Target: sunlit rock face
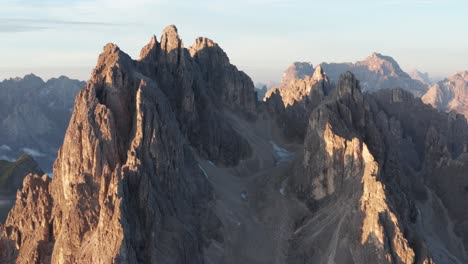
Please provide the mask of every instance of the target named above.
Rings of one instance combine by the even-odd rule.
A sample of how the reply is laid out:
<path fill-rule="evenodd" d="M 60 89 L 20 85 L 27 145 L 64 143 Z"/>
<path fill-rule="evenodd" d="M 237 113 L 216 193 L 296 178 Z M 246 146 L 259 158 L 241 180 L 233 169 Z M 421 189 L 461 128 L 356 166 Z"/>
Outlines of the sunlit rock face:
<path fill-rule="evenodd" d="M 256 102 L 253 84 L 249 78 L 230 64 L 224 52 L 212 41 L 200 38 L 190 50 L 184 48 L 175 26 L 169 26 L 163 31 L 160 44 L 154 36 L 148 45 L 143 48 L 140 60 L 135 61 L 113 44 L 106 45 L 91 76 L 84 89 L 78 94 L 73 114 L 57 159 L 54 165 L 54 178 L 28 176 L 4 227 L 2 245 L 8 248 L 6 257 L 16 256 L 19 263 L 143 263 L 203 263 L 203 250 L 214 236 L 218 238 L 219 221 L 213 213 L 213 192 L 195 160 L 195 154 L 208 158 L 220 165 L 234 164 L 249 154 L 250 148 L 247 142 L 232 128 L 223 115 L 225 111 L 236 111 L 252 120 L 256 114 Z M 206 74 L 215 68 L 218 72 L 215 78 Z"/>
<path fill-rule="evenodd" d="M 314 108 L 321 103 L 330 92 L 332 88 L 328 78 L 319 65 L 310 76 L 306 75 L 303 79 L 293 77 L 288 79 L 289 83 L 284 83 L 277 87 L 270 89 L 265 96 L 265 100 L 268 110 L 277 117 L 277 121 L 283 129 L 284 135 L 291 140 L 302 141 L 304 137 L 309 115 Z"/>
<path fill-rule="evenodd" d="M 435 108 L 444 111 L 448 112 L 453 111 L 468 117 L 468 71 L 461 71 L 455 73 L 446 79 L 437 83 L 432 86 L 429 90 L 422 98 L 423 102 L 431 105 Z"/>
<path fill-rule="evenodd" d="M 16 191 L 22 188 L 24 178 L 29 174 L 32 173 L 40 175 L 43 175 L 44 173 L 36 162 L 31 156 L 27 155 L 23 155 L 16 160 L 11 162 L 3 160 L 0 160 L 0 222 L 4 222 L 8 214 L 14 203 Z"/>
<path fill-rule="evenodd" d="M 464 116 L 437 111 L 404 89 L 375 89 L 373 93 L 363 93 L 361 83 L 352 72 L 344 72 L 333 83 L 320 65 L 311 74 L 295 77 L 271 91 L 264 103 L 256 102 L 254 88 L 249 78 L 234 67 L 216 43 L 206 38 L 198 38 L 193 46 L 186 49 L 174 25 L 163 30 L 159 41 L 154 35 L 142 50 L 139 60 L 134 60 L 113 44 L 106 45 L 88 82 L 77 96 L 73 114 L 51 178 L 36 172 L 26 176 L 5 224 L 0 226 L 0 263 L 197 263 L 467 263 L 468 215 L 465 205 L 468 182 L 468 126 Z M 370 61 L 372 71 L 391 76 L 403 76 L 391 60 L 376 54 Z"/>
<path fill-rule="evenodd" d="M 312 213 L 300 222 L 296 231 L 292 236 L 289 259 L 291 263 L 301 263 L 304 259 L 310 262 L 323 263 L 463 263 L 467 261 L 464 223 L 468 218 L 454 205 L 455 201 L 448 197 L 455 195 L 462 201 L 463 190 L 451 192 L 447 189 L 456 190 L 461 181 L 468 182 L 467 178 L 456 172 L 461 167 L 468 165 L 465 161 L 460 164 L 460 159 L 466 155 L 466 150 L 453 146 L 450 142 L 456 141 L 462 145 L 467 144 L 466 123 L 462 123 L 448 115 L 432 110 L 410 94 L 400 89 L 386 90 L 363 96 L 358 82 L 350 72 L 341 76 L 331 99 L 318 106 L 311 114 L 304 144 L 303 160 L 296 167 L 296 172 L 289 185 L 301 200 L 307 203 Z M 450 170 L 444 189 L 436 182 L 440 175 L 436 170 Z M 441 223 L 449 225 L 452 220 L 456 225 L 439 232 Z M 446 155 L 433 154 L 438 149 L 446 150 Z M 449 210 L 440 210 L 443 205 Z M 461 131 L 463 136 L 457 136 Z"/>

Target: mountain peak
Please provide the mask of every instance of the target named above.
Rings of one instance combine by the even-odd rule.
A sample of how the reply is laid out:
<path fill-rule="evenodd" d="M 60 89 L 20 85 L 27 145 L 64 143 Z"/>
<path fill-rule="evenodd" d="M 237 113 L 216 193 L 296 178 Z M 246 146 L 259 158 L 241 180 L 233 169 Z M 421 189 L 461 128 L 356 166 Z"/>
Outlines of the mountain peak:
<path fill-rule="evenodd" d="M 21 81 L 33 82 L 37 82 L 44 83 L 44 80 L 38 76 L 32 73 L 25 75 L 24 77 L 19 79 Z"/>
<path fill-rule="evenodd" d="M 198 37 L 193 45 L 189 49 L 190 56 L 198 61 L 204 61 L 205 63 L 212 64 L 208 61 L 215 61 L 221 65 L 229 65 L 230 63 L 229 59 L 226 53 L 221 49 L 217 43 L 212 40 L 208 38 L 202 37 Z"/>
<path fill-rule="evenodd" d="M 108 43 L 104 46 L 103 51 L 103 53 L 115 53 L 119 51 L 120 51 L 120 49 L 116 44 L 112 43 Z"/>
<path fill-rule="evenodd" d="M 140 52 L 139 60 L 141 61 L 145 59 L 146 58 L 156 57 L 159 49 L 159 44 L 156 35 L 153 35 L 148 43 L 148 44 L 145 45 Z"/>
<path fill-rule="evenodd" d="M 175 25 L 169 25 L 163 30 L 161 38 L 161 48 L 167 52 L 169 52 L 175 49 L 178 49 L 183 48 L 183 43 L 179 36 L 177 28 Z"/>
<path fill-rule="evenodd" d="M 165 29 L 164 27 L 163 34 L 163 35 L 167 33 L 172 33 L 170 34 L 174 33 L 178 35 L 178 31 L 177 27 L 173 24 L 170 25 L 168 25 Z"/>
<path fill-rule="evenodd" d="M 189 48 L 194 48 L 198 50 L 202 49 L 200 48 L 213 47 L 218 47 L 217 43 L 216 43 L 212 40 L 208 38 L 204 37 L 198 37 L 197 39 L 196 37 L 195 43 Z"/>
<path fill-rule="evenodd" d="M 402 70 L 397 62 L 392 57 L 384 55 L 380 53 L 374 52 L 368 57 L 362 61 L 357 63 L 357 65 L 362 66 L 366 66 L 370 70 L 376 72 L 386 75 L 403 77 L 404 78 L 410 78 L 409 75 Z"/>
<path fill-rule="evenodd" d="M 451 75 L 449 79 L 460 79 L 468 82 L 468 72 L 467 70 L 463 70 L 461 71 L 457 71 L 453 74 Z"/>
<path fill-rule="evenodd" d="M 313 74 L 312 79 L 317 80 L 321 80 L 325 78 L 326 76 L 321 65 L 317 65 Z"/>
<path fill-rule="evenodd" d="M 120 65 L 119 67 L 127 63 L 127 62 L 132 60 L 129 55 L 122 51 L 117 45 L 112 43 L 109 43 L 104 46 L 102 53 L 99 56 L 97 65 L 95 69 L 96 70 L 100 72 L 101 72 L 107 67 L 113 66 L 117 63 L 121 64 Z"/>

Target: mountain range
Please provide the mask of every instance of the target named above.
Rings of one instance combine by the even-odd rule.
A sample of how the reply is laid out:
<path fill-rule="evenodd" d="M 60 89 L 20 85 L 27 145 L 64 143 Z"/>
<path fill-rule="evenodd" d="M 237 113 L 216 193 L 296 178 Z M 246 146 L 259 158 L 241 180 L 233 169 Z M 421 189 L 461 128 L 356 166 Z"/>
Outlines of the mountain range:
<path fill-rule="evenodd" d="M 428 85 L 410 78 L 392 58 L 375 53 L 362 62 L 350 64 L 293 64 L 286 72 L 280 85 L 268 91 L 263 102 L 258 101 L 255 87 L 249 76 L 232 65 L 227 55 L 216 42 L 200 36 L 186 49 L 175 26 L 171 25 L 164 29 L 159 39 L 155 36 L 142 48 L 139 59 L 133 59 L 112 42 L 104 47 L 90 78 L 76 96 L 72 114 L 50 178 L 39 170 L 28 172 L 4 225 L 0 225 L 0 263 L 326 263 L 458 263 L 468 263 L 468 211 L 464 208 L 468 193 L 468 122 L 462 114 L 435 110 L 426 100 Z M 430 89 L 441 106 L 458 98 L 445 90 L 461 95 L 463 73 L 436 84 L 440 89 Z"/>
<path fill-rule="evenodd" d="M 73 80 L 63 76 L 45 81 L 35 75 L 31 74 L 21 78 L 7 79 L 0 83 L 0 160 L 6 160 L 13 161 L 23 154 L 28 154 L 34 157 L 39 163 L 42 168 L 48 172 L 52 172 L 52 165 L 57 155 L 58 149 L 63 142 L 63 138 L 71 115 L 73 111 L 74 99 L 79 90 L 83 87 L 85 83 L 77 80 Z"/>
<path fill-rule="evenodd" d="M 424 102 L 433 106 L 433 107 L 442 111 L 453 111 L 462 114 L 466 117 L 468 117 L 468 71 L 461 71 L 455 73 L 446 79 L 439 82 L 432 86 L 429 90 L 422 98 Z"/>

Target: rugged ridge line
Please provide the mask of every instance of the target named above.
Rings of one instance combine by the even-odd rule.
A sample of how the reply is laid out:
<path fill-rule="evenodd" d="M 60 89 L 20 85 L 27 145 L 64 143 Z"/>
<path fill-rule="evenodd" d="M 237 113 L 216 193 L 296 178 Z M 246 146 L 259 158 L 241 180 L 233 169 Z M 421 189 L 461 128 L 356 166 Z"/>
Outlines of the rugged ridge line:
<path fill-rule="evenodd" d="M 448 115 L 432 110 L 410 94 L 400 89 L 383 90 L 373 94 L 362 95 L 359 83 L 349 71 L 341 76 L 333 96 L 313 111 L 310 118 L 304 145 L 303 159 L 297 164 L 295 175 L 290 179 L 289 186 L 296 195 L 310 207 L 311 215 L 300 221 L 291 239 L 288 263 L 299 263 L 303 260 L 320 263 L 331 262 L 344 263 L 351 260 L 355 263 L 463 263 L 467 261 L 465 232 L 462 227 L 468 218 L 461 211 L 461 206 L 449 195 L 455 195 L 460 202 L 464 191 L 454 191 L 459 184 L 466 184 L 468 180 L 457 171 L 468 164 L 458 162 L 466 153 L 465 145 L 468 141 L 466 120 L 454 119 Z M 438 170 L 451 171 L 449 181 L 442 185 L 434 184 L 441 175 Z M 448 218 L 455 222 L 455 227 L 440 232 L 440 226 L 450 225 Z M 440 149 L 446 149 L 448 155 L 433 154 Z M 458 142 L 461 146 L 452 145 L 449 141 Z M 323 246 L 322 241 L 331 241 Z M 449 211 L 442 210 L 444 205 Z"/>
<path fill-rule="evenodd" d="M 75 108 L 54 168 L 53 180 L 36 176 L 28 176 L 3 229 L 2 244 L 8 258 L 15 255 L 17 263 L 39 262 L 66 263 L 86 262 L 93 263 L 136 263 L 151 262 L 174 263 L 203 263 L 203 250 L 211 239 L 223 240 L 217 231 L 221 224 L 213 212 L 213 192 L 195 159 L 196 154 L 222 165 L 234 164 L 249 153 L 249 144 L 234 129 L 223 115 L 223 111 L 239 111 L 255 119 L 256 109 L 254 88 L 250 79 L 230 64 L 225 54 L 214 42 L 198 40 L 191 50 L 194 59 L 183 45 L 174 26 L 169 26 L 163 32 L 160 44 L 155 37 L 142 49 L 140 61 L 135 61 L 113 44 L 106 45 L 86 86 L 77 96 Z M 37 204 L 30 198 L 25 201 L 22 197 L 29 196 L 31 185 L 43 186 L 34 189 L 32 194 L 45 201 Z M 220 70 L 218 79 L 207 80 L 203 78 L 203 71 Z M 214 65 L 207 65 L 204 56 L 218 57 Z M 38 220 L 30 215 L 37 212 L 45 212 Z"/>

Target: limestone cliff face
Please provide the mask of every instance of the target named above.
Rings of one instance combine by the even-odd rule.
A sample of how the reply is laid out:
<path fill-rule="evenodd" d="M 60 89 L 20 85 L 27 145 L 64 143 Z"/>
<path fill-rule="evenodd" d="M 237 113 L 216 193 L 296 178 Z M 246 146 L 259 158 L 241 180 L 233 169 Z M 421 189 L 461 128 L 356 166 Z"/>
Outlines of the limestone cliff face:
<path fill-rule="evenodd" d="M 224 51 L 216 43 L 209 39 L 205 38 L 197 38 L 195 42 L 189 49 L 190 55 L 199 66 L 202 73 L 203 79 L 207 84 L 207 88 L 211 90 L 227 105 L 234 110 L 240 110 L 251 115 L 256 115 L 256 98 L 253 92 L 255 89 L 253 82 L 244 72 L 238 70 L 234 65 L 230 64 L 229 59 Z"/>
<path fill-rule="evenodd" d="M 461 71 L 454 74 L 448 78 L 444 80 L 439 82 L 431 87 L 427 93 L 422 96 L 422 99 L 424 103 L 432 105 L 435 108 L 445 112 L 454 111 L 467 117 L 468 117 L 468 71 Z"/>
<path fill-rule="evenodd" d="M 17 189 L 21 189 L 24 177 L 30 173 L 33 173 L 41 175 L 44 174 L 40 167 L 32 157 L 28 155 L 23 155 L 13 162 L 11 162 L 0 160 L 0 191 L 3 196 L 16 193 Z"/>
<path fill-rule="evenodd" d="M 271 113 L 277 116 L 277 121 L 284 129 L 285 136 L 291 140 L 297 140 L 301 141 L 304 137 L 308 118 L 311 112 L 330 92 L 332 88 L 327 77 L 320 66 L 317 66 L 313 74 L 302 79 L 293 78 L 288 84 L 273 88 L 266 93 L 265 100 L 267 107 Z"/>
<path fill-rule="evenodd" d="M 359 83 L 350 72 L 342 75 L 332 98 L 319 106 L 311 114 L 304 146 L 303 158 L 289 184 L 297 196 L 308 204 L 312 212 L 311 216 L 300 221 L 292 238 L 289 263 L 299 263 L 303 260 L 320 263 L 329 262 L 348 263 L 463 263 L 467 261 L 466 248 L 461 241 L 466 238 L 464 223 L 467 218 L 448 196 L 448 189 L 456 190 L 461 181 L 466 181 L 466 177 L 459 176 L 456 172 L 463 166 L 460 161 L 466 150 L 450 144 L 452 140 L 464 145 L 466 141 L 466 132 L 462 138 L 450 139 L 459 131 L 466 129 L 466 120 L 463 125 L 449 116 L 429 109 L 418 99 L 400 89 L 383 91 L 365 96 L 361 94 Z M 447 179 L 445 185 L 452 185 L 442 190 L 432 182 L 440 175 L 425 166 L 434 166 L 451 172 L 448 177 L 459 182 L 450 184 Z M 446 155 L 430 154 L 445 149 Z M 439 224 L 451 227 L 441 232 Z M 464 195 L 460 189 L 455 195 Z M 444 211 L 441 207 L 445 206 L 449 211 Z M 322 241 L 330 241 L 323 246 Z M 456 226 L 451 226 L 451 220 Z"/>
<path fill-rule="evenodd" d="M 54 168 L 54 177 L 49 185 L 49 179 L 42 179 L 47 186 L 36 190 L 48 203 L 35 204 L 32 199 L 19 199 L 5 226 L 5 230 L 18 230 L 14 232 L 4 232 L 3 241 L 6 246 L 17 243 L 11 255 L 16 255 L 18 263 L 28 263 L 39 259 L 41 263 L 108 263 L 203 263 L 203 250 L 211 239 L 223 239 L 218 235 L 219 221 L 213 213 L 213 192 L 195 160 L 194 151 L 221 164 L 234 164 L 249 152 L 249 145 L 231 126 L 223 113 L 224 109 L 239 109 L 254 116 L 256 107 L 247 100 L 248 94 L 254 99 L 255 94 L 249 78 L 237 72 L 220 50 L 208 56 L 223 55 L 215 62 L 226 66 L 228 73 L 220 75 L 223 81 L 203 79 L 203 71 L 208 71 L 206 63 L 198 63 L 183 46 L 174 26 L 164 29 L 160 44 L 154 37 L 142 51 L 140 61 L 135 61 L 113 44 L 106 45 L 86 86 L 77 96 L 74 111 Z M 35 219 L 22 218 L 19 213 L 26 206 L 29 212 L 43 212 L 38 231 L 49 234 L 43 240 L 46 245 L 39 245 L 38 234 L 28 235 L 30 230 L 22 227 L 35 225 Z M 21 193 L 27 193 L 30 187 L 25 185 Z M 229 87 L 227 92 L 220 91 L 223 86 Z M 227 102 L 235 97 L 244 99 Z M 205 50 L 198 45 L 198 52 Z"/>

